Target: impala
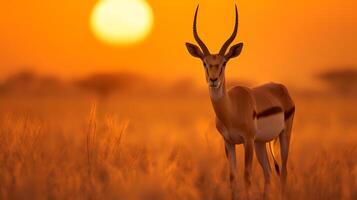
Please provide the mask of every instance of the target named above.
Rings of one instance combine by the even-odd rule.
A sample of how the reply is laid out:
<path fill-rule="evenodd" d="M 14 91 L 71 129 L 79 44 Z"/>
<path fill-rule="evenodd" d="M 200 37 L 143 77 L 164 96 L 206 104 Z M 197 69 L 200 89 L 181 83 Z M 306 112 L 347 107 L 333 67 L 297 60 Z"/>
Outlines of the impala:
<path fill-rule="evenodd" d="M 237 35 L 238 29 L 238 15 L 237 6 L 235 6 L 235 25 L 233 33 L 230 37 L 223 45 L 218 54 L 211 54 L 207 47 L 198 35 L 196 25 L 199 6 L 198 5 L 194 16 L 193 29 L 193 35 L 199 47 L 190 43 L 186 43 L 187 50 L 191 55 L 200 59 L 203 63 L 211 101 L 216 117 L 216 128 L 222 136 L 225 144 L 225 151 L 230 167 L 230 182 L 232 194 L 232 199 L 238 199 L 236 158 L 235 145 L 244 144 L 244 178 L 246 191 L 250 191 L 252 164 L 254 149 L 259 163 L 262 168 L 265 182 L 264 187 L 264 198 L 267 198 L 268 193 L 271 180 L 271 170 L 265 145 L 279 139 L 281 155 L 281 173 L 277 162 L 271 150 L 276 170 L 280 176 L 283 192 L 286 184 L 287 174 L 287 163 L 291 133 L 295 108 L 294 103 L 285 86 L 281 84 L 271 83 L 252 88 L 248 88 L 243 86 L 236 86 L 226 91 L 225 74 L 226 64 L 230 59 L 239 56 L 243 47 L 243 43 L 234 44 L 226 54 L 226 51 Z"/>

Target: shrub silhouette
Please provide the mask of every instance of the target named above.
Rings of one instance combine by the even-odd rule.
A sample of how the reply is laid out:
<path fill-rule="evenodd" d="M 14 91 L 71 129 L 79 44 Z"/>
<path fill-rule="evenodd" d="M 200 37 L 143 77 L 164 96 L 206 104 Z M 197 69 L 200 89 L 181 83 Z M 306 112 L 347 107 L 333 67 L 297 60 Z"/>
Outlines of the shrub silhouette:
<path fill-rule="evenodd" d="M 138 75 L 133 74 L 129 73 L 99 73 L 91 75 L 90 76 L 86 78 L 81 80 L 75 81 L 75 85 L 76 85 L 83 89 L 94 92 L 97 95 L 104 98 L 108 97 L 110 95 L 115 92 L 120 92 L 129 88 L 131 88 L 136 84 L 142 80 L 142 78 Z"/>
<path fill-rule="evenodd" d="M 43 95 L 47 94 L 56 93 L 61 90 L 63 90 L 63 86 L 61 81 L 55 77 L 49 76 L 41 76 L 31 71 L 22 71 L 9 76 L 8 76 L 2 84 L 0 88 L 2 93 L 17 93 L 22 94 L 39 95 Z"/>
<path fill-rule="evenodd" d="M 357 94 L 357 90 L 356 92 L 357 86 L 357 69 L 349 68 L 343 68 L 345 69 L 340 69 L 330 70 L 319 74 L 318 77 L 319 78 L 328 84 L 328 85 L 333 91 L 339 95 L 356 96 Z"/>

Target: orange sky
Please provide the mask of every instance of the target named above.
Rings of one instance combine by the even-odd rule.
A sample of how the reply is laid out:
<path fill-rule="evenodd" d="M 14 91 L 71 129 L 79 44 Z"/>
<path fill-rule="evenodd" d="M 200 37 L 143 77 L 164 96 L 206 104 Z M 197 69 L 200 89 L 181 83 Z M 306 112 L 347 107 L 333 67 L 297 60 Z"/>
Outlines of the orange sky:
<path fill-rule="evenodd" d="M 199 1 L 189 0 L 170 1 L 148 0 L 153 9 L 155 20 L 153 30 L 146 40 L 134 46 L 118 47 L 109 46 L 102 43 L 93 36 L 89 24 L 89 17 L 96 0 L 81 1 L 65 0 L 58 1 L 28 0 L 16 1 L 2 1 L 0 8 L 0 66 L 2 70 L 1 78 L 20 69 L 34 69 L 39 72 L 60 75 L 64 77 L 75 77 L 98 71 L 116 71 L 129 70 L 168 79 L 178 79 L 189 76 L 203 82 L 204 73 L 200 61 L 189 56 L 183 44 L 187 41 L 193 42 L 192 29 L 192 21 L 195 7 Z M 245 80 L 253 80 L 257 82 L 275 81 L 290 82 L 296 85 L 309 85 L 311 77 L 316 73 L 329 67 L 337 67 L 345 65 L 351 65 L 357 67 L 357 1 L 353 0 L 340 1 L 336 0 L 288 0 L 261 1 L 241 0 L 238 3 L 240 19 L 239 32 L 236 42 L 243 41 L 245 45 L 241 56 L 230 63 L 227 69 L 227 77 Z M 234 9 L 232 0 L 219 1 L 201 0 L 198 28 L 201 36 L 214 53 L 232 32 L 234 20 Z"/>

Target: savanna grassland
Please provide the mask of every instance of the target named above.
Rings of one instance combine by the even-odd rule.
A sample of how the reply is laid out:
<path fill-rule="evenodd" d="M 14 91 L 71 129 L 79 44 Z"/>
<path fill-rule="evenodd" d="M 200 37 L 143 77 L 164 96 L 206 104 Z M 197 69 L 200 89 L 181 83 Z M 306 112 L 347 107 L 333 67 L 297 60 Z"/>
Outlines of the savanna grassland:
<path fill-rule="evenodd" d="M 121 92 L 110 95 L 100 96 L 81 91 L 30 94 L 21 92 L 5 93 L 0 94 L 0 199 L 230 199 L 228 166 L 225 156 L 223 142 L 214 125 L 214 117 L 206 91 L 197 92 L 187 89 L 177 88 L 172 90 L 153 93 L 149 92 Z M 294 92 L 293 97 L 296 102 L 296 113 L 289 159 L 288 199 L 357 199 L 357 107 L 355 98 L 344 98 L 333 95 L 310 95 Z M 255 158 L 253 166 L 252 189 L 252 199 L 260 199 L 263 188 L 263 174 Z M 274 172 L 272 192 L 273 199 L 277 199 L 279 192 L 278 177 Z M 243 165 L 242 147 L 237 147 L 239 177 L 242 177 Z M 243 188 L 243 178 L 239 187 Z"/>

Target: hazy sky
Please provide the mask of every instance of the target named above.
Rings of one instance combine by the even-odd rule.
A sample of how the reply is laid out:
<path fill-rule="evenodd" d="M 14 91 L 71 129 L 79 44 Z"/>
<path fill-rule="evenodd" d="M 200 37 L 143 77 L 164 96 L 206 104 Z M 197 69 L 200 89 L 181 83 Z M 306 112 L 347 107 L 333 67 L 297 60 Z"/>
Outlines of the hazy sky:
<path fill-rule="evenodd" d="M 63 0 L 59 1 L 24 0 L 2 1 L 0 8 L 0 66 L 2 70 L 1 77 L 22 69 L 33 69 L 42 73 L 60 75 L 64 77 L 75 77 L 98 71 L 132 71 L 169 79 L 178 79 L 189 76 L 203 82 L 204 73 L 200 61 L 189 56 L 183 44 L 187 41 L 194 42 L 192 34 L 192 23 L 194 11 L 198 1 L 194 0 L 164 1 L 148 0 L 153 9 L 155 20 L 153 30 L 146 40 L 134 46 L 118 47 L 109 46 L 96 39 L 92 33 L 89 24 L 89 17 L 94 6 L 97 1 L 93 0 L 83 1 Z M 228 64 L 227 77 L 245 80 L 253 80 L 257 82 L 275 81 L 290 82 L 296 85 L 309 85 L 314 74 L 329 67 L 352 66 L 357 66 L 357 0 L 297 0 L 285 1 L 281 0 L 267 1 L 241 0 L 237 2 L 240 16 L 238 37 L 235 42 L 242 41 L 245 45 L 241 56 Z M 201 0 L 198 27 L 201 38 L 206 42 L 211 51 L 216 52 L 231 33 L 234 22 L 234 0 Z"/>

